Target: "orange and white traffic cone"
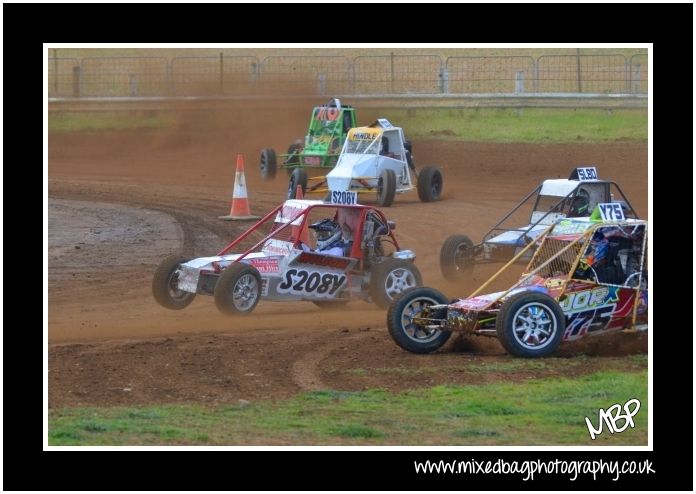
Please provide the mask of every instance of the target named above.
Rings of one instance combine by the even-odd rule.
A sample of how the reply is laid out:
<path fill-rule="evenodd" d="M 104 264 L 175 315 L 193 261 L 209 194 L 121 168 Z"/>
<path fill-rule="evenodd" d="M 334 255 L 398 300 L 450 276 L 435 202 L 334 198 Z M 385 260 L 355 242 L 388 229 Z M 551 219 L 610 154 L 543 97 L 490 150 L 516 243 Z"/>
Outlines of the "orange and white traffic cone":
<path fill-rule="evenodd" d="M 242 154 L 237 154 L 235 179 L 231 204 L 230 214 L 225 216 L 220 216 L 219 219 L 230 220 L 255 220 L 261 218 L 258 216 L 251 215 L 247 193 L 244 171 L 244 160 Z"/>

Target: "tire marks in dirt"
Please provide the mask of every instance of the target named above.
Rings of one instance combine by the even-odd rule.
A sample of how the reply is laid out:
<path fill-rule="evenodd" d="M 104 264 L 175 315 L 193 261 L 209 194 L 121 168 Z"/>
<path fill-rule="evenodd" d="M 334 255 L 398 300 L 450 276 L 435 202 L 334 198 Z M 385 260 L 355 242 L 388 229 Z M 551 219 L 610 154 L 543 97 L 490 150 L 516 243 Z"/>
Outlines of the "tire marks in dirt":
<path fill-rule="evenodd" d="M 346 329 L 342 329 L 337 332 L 331 333 L 329 341 L 319 346 L 315 349 L 301 356 L 292 364 L 291 373 L 291 377 L 294 383 L 304 391 L 315 391 L 329 389 L 331 388 L 321 379 L 321 362 L 329 357 L 331 353 L 342 347 L 346 347 L 358 340 L 368 337 L 371 334 L 367 332 L 350 332 Z"/>

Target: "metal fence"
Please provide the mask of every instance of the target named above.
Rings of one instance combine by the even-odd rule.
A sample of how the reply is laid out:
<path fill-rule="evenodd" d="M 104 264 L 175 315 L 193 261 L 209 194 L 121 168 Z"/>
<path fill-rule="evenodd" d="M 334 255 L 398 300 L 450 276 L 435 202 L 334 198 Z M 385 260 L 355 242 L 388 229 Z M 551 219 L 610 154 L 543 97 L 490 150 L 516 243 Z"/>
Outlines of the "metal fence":
<path fill-rule="evenodd" d="M 232 95 L 237 94 L 250 94 L 254 92 L 257 85 L 260 68 L 258 58 L 251 56 L 221 56 L 217 57 L 178 57 L 171 60 L 169 75 L 169 84 L 170 93 L 181 96 L 208 94 Z"/>
<path fill-rule="evenodd" d="M 359 56 L 354 59 L 352 68 L 354 80 L 352 92 L 358 94 L 437 94 L 443 92 L 442 83 L 442 61 L 439 56 L 429 55 L 414 55 L 410 56 L 392 55 L 390 56 Z"/>
<path fill-rule="evenodd" d="M 494 95 L 591 94 L 608 95 L 621 94 L 646 95 L 648 90 L 648 54 L 635 54 L 629 58 L 620 54 L 592 55 L 546 55 L 536 58 L 528 56 L 454 56 L 444 59 L 436 55 L 410 55 L 358 56 L 352 59 L 340 56 L 270 56 L 262 59 L 252 56 L 221 56 L 195 57 L 120 57 L 48 58 L 48 97 L 234 96 L 266 95 L 463 95 L 490 94 Z"/>
<path fill-rule="evenodd" d="M 629 69 L 630 73 L 630 91 L 633 93 L 643 93 L 647 94 L 648 90 L 648 55 L 638 54 L 640 55 L 633 55 L 630 59 Z"/>
<path fill-rule="evenodd" d="M 351 92 L 351 62 L 347 57 L 317 56 L 270 56 L 263 59 L 257 91 L 283 95 L 288 94 L 346 94 Z"/>
<path fill-rule="evenodd" d="M 527 92 L 537 92 L 535 76 L 535 62 L 532 57 L 518 56 L 500 56 L 496 57 L 449 57 L 446 62 L 446 69 L 444 80 L 445 93 L 512 93 L 519 94 Z"/>
<path fill-rule="evenodd" d="M 48 86 L 49 96 L 62 97 L 79 96 L 80 92 L 79 87 L 80 76 L 74 72 L 79 71 L 80 63 L 78 59 L 74 58 L 50 58 L 48 65 Z M 77 87 L 74 86 L 77 82 Z"/>

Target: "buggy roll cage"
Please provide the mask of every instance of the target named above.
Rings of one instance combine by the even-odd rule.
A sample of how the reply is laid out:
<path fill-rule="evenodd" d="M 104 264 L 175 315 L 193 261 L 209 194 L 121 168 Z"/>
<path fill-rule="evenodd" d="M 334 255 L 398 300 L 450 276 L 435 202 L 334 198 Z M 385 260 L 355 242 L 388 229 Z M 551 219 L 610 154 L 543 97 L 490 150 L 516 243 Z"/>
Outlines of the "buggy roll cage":
<path fill-rule="evenodd" d="M 533 196 L 537 193 L 537 199 L 534 205 L 533 211 L 535 211 L 539 201 L 539 196 L 538 194 L 543 186 L 543 182 L 533 190 L 515 206 L 485 234 L 482 241 L 478 246 L 482 245 L 495 235 L 492 233 L 501 232 L 507 232 L 511 231 L 525 234 L 541 224 L 546 217 L 553 213 L 557 213 L 564 204 L 575 197 L 581 184 L 585 183 L 600 184 L 606 184 L 610 189 L 612 185 L 615 186 L 626 206 L 635 219 L 640 219 L 620 187 L 616 182 L 603 180 L 595 180 L 590 182 L 579 181 L 576 187 L 569 193 L 563 197 L 535 222 L 523 228 L 501 228 L 500 226 Z"/>
<path fill-rule="evenodd" d="M 269 234 L 243 252 L 239 257 L 230 263 L 236 263 L 246 258 L 250 253 L 254 252 L 272 238 L 282 231 L 291 226 L 298 226 L 293 224 L 296 220 L 303 216 L 302 222 L 299 227 L 299 231 L 305 228 L 306 218 L 310 211 L 316 208 L 340 208 L 357 209 L 361 210 L 361 219 L 360 224 L 364 229 L 364 224 L 366 217 L 370 212 L 374 212 L 383 224 L 388 226 L 388 232 L 374 233 L 389 236 L 397 251 L 401 249 L 393 233 L 392 223 L 386 218 L 382 212 L 369 206 L 363 205 L 348 206 L 344 205 L 342 206 L 330 203 L 317 202 L 300 211 L 291 217 L 283 224 L 277 228 L 273 228 Z M 281 203 L 220 251 L 216 256 L 222 256 L 228 253 L 234 247 L 244 240 L 261 226 L 266 223 L 278 213 L 284 207 L 285 203 Z M 359 260 L 360 269 L 364 268 L 364 258 L 362 255 Z"/>

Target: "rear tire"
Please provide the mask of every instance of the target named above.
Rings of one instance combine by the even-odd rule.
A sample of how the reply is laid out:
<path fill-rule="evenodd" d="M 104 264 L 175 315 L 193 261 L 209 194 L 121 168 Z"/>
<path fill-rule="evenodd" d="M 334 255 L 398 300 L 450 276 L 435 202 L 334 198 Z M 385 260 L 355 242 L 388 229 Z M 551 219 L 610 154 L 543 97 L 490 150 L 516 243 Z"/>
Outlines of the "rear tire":
<path fill-rule="evenodd" d="M 441 272 L 444 278 L 451 282 L 460 281 L 471 277 L 474 265 L 473 252 L 473 244 L 469 237 L 465 235 L 454 235 L 447 238 L 441 247 L 440 256 L 440 266 Z"/>
<path fill-rule="evenodd" d="M 221 313 L 228 315 L 245 315 L 251 313 L 257 304 L 261 296 L 261 292 L 262 282 L 260 274 L 255 267 L 242 263 L 236 262 L 228 266 L 223 272 L 218 279 L 214 289 L 214 297 L 216 306 Z"/>
<path fill-rule="evenodd" d="M 555 352 L 560 344 L 565 328 L 565 316 L 561 308 L 555 300 L 548 295 L 538 292 L 525 292 L 514 295 L 504 302 L 500 309 L 496 322 L 496 332 L 503 347 L 511 354 L 518 357 L 531 358 L 545 357 Z"/>
<path fill-rule="evenodd" d="M 396 176 L 393 170 L 386 169 L 381 172 L 378 180 L 377 193 L 377 202 L 379 206 L 386 207 L 390 206 L 393 202 L 396 190 Z"/>
<path fill-rule="evenodd" d="M 303 195 L 305 193 L 307 185 L 308 178 L 305 170 L 301 168 L 295 168 L 293 171 L 289 181 L 289 184 L 287 196 L 288 199 L 296 199 L 296 194 L 297 186 L 300 185 Z"/>
<path fill-rule="evenodd" d="M 373 266 L 369 290 L 370 297 L 377 306 L 383 309 L 388 308 L 395 298 L 406 289 L 422 286 L 422 277 L 417 267 L 410 261 L 392 258 L 388 258 L 383 261 Z"/>
<path fill-rule="evenodd" d="M 419 198 L 422 202 L 431 202 L 439 200 L 441 196 L 443 188 L 443 179 L 442 174 L 438 167 L 434 166 L 427 166 L 422 169 L 418 175 L 418 182 L 417 187 Z"/>
<path fill-rule="evenodd" d="M 264 148 L 261 153 L 260 162 L 260 171 L 262 180 L 266 181 L 270 181 L 274 179 L 276 175 L 277 168 L 277 164 L 276 155 L 274 150 L 270 148 Z"/>
<path fill-rule="evenodd" d="M 174 254 L 164 259 L 157 268 L 154 275 L 152 285 L 152 292 L 155 299 L 161 306 L 173 310 L 180 310 L 188 306 L 193 300 L 196 294 L 177 289 L 178 276 L 177 271 L 180 265 L 190 260 L 178 254 Z"/>
<path fill-rule="evenodd" d="M 430 353 L 440 348 L 451 337 L 451 332 L 438 329 L 427 329 L 413 323 L 413 317 L 419 314 L 427 307 L 437 304 L 446 304 L 450 303 L 445 295 L 435 289 L 424 287 L 410 289 L 400 294 L 389 308 L 387 315 L 387 324 L 389 333 L 393 340 L 402 348 L 410 352 L 419 354 Z M 444 313 L 430 315 L 438 319 L 446 318 L 446 309 L 442 309 Z"/>

